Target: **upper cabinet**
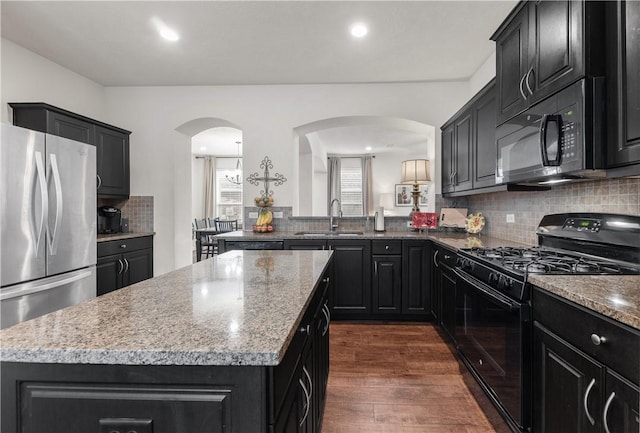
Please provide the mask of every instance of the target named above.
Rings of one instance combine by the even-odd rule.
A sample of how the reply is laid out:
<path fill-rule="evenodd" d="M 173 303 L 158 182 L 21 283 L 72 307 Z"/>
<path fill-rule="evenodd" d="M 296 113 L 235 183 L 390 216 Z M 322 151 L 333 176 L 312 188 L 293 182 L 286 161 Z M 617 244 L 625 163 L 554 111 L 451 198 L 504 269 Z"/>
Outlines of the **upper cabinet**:
<path fill-rule="evenodd" d="M 607 87 L 608 105 L 607 109 L 608 123 L 608 167 L 620 167 L 640 163 L 640 73 L 640 17 L 640 1 L 620 1 L 609 6 L 607 14 Z"/>
<path fill-rule="evenodd" d="M 90 144 L 96 145 L 97 175 L 96 183 L 98 197 L 113 198 L 128 197 L 130 189 L 129 166 L 129 138 L 130 132 L 44 103 L 9 103 L 13 110 L 13 121 L 14 125 L 63 137 Z"/>
<path fill-rule="evenodd" d="M 460 193 L 469 190 L 495 185 L 496 151 L 495 129 L 496 125 L 496 105 L 495 80 L 492 80 L 443 126 L 441 139 L 442 149 L 442 194 Z"/>
<path fill-rule="evenodd" d="M 604 76 L 604 2 L 560 0 L 522 2 L 515 8 L 492 37 L 496 44 L 496 70 L 498 103 L 497 114 L 497 124 L 501 124 L 535 103 L 556 92 L 584 76 Z"/>

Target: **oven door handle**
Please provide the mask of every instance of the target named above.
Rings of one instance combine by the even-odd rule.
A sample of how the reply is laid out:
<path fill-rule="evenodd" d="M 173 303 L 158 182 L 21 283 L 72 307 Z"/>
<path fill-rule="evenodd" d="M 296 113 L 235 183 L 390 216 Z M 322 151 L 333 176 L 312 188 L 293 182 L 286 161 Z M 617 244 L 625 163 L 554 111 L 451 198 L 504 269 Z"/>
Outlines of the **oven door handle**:
<path fill-rule="evenodd" d="M 457 277 L 461 279 L 467 283 L 487 297 L 505 307 L 511 311 L 514 311 L 520 308 L 520 305 L 510 299 L 495 292 L 495 290 L 481 281 L 463 272 L 455 267 L 454 271 Z"/>

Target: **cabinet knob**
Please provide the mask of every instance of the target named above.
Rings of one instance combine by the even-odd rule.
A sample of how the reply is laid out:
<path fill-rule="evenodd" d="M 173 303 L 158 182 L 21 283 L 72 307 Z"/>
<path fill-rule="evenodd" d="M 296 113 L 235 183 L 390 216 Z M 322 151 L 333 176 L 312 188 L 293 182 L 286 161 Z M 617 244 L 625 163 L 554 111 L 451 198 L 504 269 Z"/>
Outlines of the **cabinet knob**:
<path fill-rule="evenodd" d="M 301 332 L 299 333 L 310 335 L 310 325 L 305 325 L 307 326 L 302 326 L 299 331 Z"/>
<path fill-rule="evenodd" d="M 121 243 L 120 248 L 124 249 L 128 246 L 126 244 L 122 244 Z"/>
<path fill-rule="evenodd" d="M 389 250 L 390 246 L 389 248 L 389 245 L 385 245 L 385 250 Z"/>
<path fill-rule="evenodd" d="M 605 343 L 607 341 L 605 337 L 598 336 L 598 335 L 594 333 L 595 334 L 591 334 L 591 340 L 594 345 L 598 346 Z"/>

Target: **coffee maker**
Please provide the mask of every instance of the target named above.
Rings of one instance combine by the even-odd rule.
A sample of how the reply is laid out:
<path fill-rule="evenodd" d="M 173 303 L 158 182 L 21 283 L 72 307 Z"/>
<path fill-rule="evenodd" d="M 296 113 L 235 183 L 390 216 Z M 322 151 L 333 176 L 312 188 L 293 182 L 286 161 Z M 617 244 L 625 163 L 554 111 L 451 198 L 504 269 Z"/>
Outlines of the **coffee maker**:
<path fill-rule="evenodd" d="M 103 234 L 108 234 L 117 233 L 121 232 L 121 210 L 117 208 L 110 206 L 103 206 L 98 209 L 98 233 Z"/>

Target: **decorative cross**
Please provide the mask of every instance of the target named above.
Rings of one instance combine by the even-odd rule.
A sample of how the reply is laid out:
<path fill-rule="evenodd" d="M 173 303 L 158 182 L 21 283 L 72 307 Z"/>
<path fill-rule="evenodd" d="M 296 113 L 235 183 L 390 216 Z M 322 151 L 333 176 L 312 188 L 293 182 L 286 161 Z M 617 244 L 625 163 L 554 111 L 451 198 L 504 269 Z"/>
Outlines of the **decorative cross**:
<path fill-rule="evenodd" d="M 271 161 L 268 156 L 265 156 L 260 165 L 260 168 L 264 169 L 264 174 L 260 178 L 258 172 L 255 172 L 245 179 L 253 185 L 258 186 L 260 182 L 264 182 L 264 190 L 259 191 L 261 194 L 266 196 L 273 195 L 273 191 L 270 190 L 270 182 L 274 182 L 274 186 L 279 186 L 288 180 L 281 174 L 276 172 L 274 176 L 270 177 L 269 169 L 273 169 L 273 165 Z"/>

